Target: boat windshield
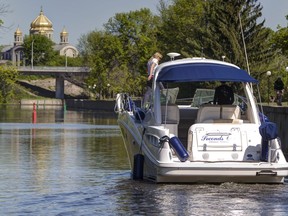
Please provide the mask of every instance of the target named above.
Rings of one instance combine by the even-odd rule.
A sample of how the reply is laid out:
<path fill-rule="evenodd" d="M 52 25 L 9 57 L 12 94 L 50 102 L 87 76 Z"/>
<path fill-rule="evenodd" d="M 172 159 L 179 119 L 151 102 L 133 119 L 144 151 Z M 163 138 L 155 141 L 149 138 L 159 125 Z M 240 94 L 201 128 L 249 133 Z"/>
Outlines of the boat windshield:
<path fill-rule="evenodd" d="M 212 103 L 214 98 L 215 89 L 196 89 L 194 96 L 192 100 L 191 107 L 199 107 L 203 104 L 210 103 Z M 232 104 L 236 104 L 240 106 L 240 104 L 244 104 L 241 106 L 247 106 L 247 101 L 245 97 L 234 93 L 234 103 Z"/>
<path fill-rule="evenodd" d="M 160 90 L 161 94 L 161 105 L 165 105 L 170 104 L 168 105 L 175 104 L 176 104 L 177 96 L 179 91 L 179 87 L 175 87 L 177 88 L 170 88 L 164 89 L 164 88 Z"/>

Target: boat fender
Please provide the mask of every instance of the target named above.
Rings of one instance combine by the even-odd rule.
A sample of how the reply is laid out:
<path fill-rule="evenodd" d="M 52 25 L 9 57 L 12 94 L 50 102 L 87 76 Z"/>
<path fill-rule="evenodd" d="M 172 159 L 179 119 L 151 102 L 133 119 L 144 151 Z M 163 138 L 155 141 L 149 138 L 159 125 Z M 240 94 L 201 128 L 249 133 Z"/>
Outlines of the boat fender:
<path fill-rule="evenodd" d="M 268 142 L 272 140 L 277 138 L 278 136 L 277 127 L 275 123 L 271 122 L 262 122 L 262 123 L 259 128 L 259 131 L 262 137 L 261 150 L 261 155 L 260 160 L 263 161 L 267 162 L 268 160 L 269 150 L 269 146 Z"/>
<path fill-rule="evenodd" d="M 175 136 L 171 138 L 170 138 L 167 136 L 162 136 L 164 137 L 160 138 L 159 142 L 162 143 L 166 141 L 169 141 L 169 143 L 172 148 L 175 152 L 180 161 L 183 162 L 187 161 L 187 160 L 189 157 L 189 155 L 187 151 L 184 147 L 182 143 L 179 138 Z"/>
<path fill-rule="evenodd" d="M 143 175 L 144 159 L 144 155 L 141 154 L 138 154 L 134 155 L 133 174 L 133 180 L 141 180 L 143 179 Z"/>
<path fill-rule="evenodd" d="M 170 138 L 169 142 L 171 146 L 175 152 L 177 156 L 181 162 L 185 162 L 189 157 L 189 155 L 187 151 L 184 147 L 182 143 L 178 137 L 174 136 L 175 137 Z"/>
<path fill-rule="evenodd" d="M 276 124 L 272 122 L 265 122 L 261 124 L 259 128 L 259 131 L 261 135 L 264 140 L 269 140 L 267 141 L 275 139 L 278 137 L 278 133 Z"/>
<path fill-rule="evenodd" d="M 261 146 L 261 153 L 260 160 L 264 162 L 268 162 L 269 151 L 269 147 L 268 142 L 267 140 L 262 139 Z"/>
<path fill-rule="evenodd" d="M 145 116 L 145 112 L 140 108 L 136 107 L 138 108 L 135 108 L 133 112 L 134 116 L 137 121 L 141 121 L 144 120 Z"/>

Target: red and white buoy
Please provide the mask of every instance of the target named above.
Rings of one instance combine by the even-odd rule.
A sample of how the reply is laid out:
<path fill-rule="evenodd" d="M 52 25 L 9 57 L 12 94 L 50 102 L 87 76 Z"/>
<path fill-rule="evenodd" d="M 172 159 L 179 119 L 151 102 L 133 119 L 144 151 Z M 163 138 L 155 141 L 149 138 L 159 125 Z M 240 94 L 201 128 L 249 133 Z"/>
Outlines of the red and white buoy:
<path fill-rule="evenodd" d="M 37 122 L 37 118 L 36 105 L 37 104 L 33 103 L 33 107 L 32 118 L 32 123 L 36 123 Z"/>

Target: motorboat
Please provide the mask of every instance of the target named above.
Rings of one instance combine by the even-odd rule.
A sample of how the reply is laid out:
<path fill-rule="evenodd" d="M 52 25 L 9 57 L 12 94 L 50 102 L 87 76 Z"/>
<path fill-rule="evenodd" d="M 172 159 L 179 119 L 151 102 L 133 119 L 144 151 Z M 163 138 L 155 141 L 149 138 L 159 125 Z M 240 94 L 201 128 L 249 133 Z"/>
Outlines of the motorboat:
<path fill-rule="evenodd" d="M 118 122 L 131 167 L 131 178 L 137 180 L 141 179 L 161 183 L 222 183 L 226 182 L 245 183 L 283 183 L 288 173 L 288 164 L 281 149 L 281 142 L 277 132 L 277 126 L 266 118 L 256 100 L 253 89 L 259 83 L 248 72 L 233 64 L 222 61 L 202 58 L 186 58 L 174 60 L 176 53 L 170 53 L 171 60 L 161 64 L 155 69 L 151 95 L 146 103 L 136 106 L 136 102 L 126 93 L 117 93 L 114 111 L 118 114 Z M 205 94 L 200 93 L 194 90 L 196 93 L 189 103 L 183 103 L 180 97 L 181 92 L 193 91 L 194 83 L 211 84 L 216 84 L 222 81 L 229 82 L 237 87 L 237 97 L 232 104 L 223 105 L 213 104 L 212 99 L 214 88 L 208 89 Z"/>

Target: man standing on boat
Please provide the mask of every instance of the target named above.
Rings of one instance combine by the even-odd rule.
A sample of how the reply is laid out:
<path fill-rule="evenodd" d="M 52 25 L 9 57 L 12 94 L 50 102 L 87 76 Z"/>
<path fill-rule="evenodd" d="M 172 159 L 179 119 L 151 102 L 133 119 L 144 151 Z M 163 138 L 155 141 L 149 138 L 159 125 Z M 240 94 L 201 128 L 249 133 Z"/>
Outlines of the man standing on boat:
<path fill-rule="evenodd" d="M 278 106 L 282 106 L 282 100 L 284 88 L 284 84 L 280 76 L 279 76 L 275 82 L 274 83 L 274 89 L 276 93 L 276 98 L 277 104 Z"/>
<path fill-rule="evenodd" d="M 228 104 L 226 105 L 233 104 L 234 100 L 234 94 L 232 88 L 225 83 L 227 82 L 222 81 L 220 86 L 218 86 L 215 90 L 214 98 L 213 103 L 214 104 L 223 105 Z"/>
<path fill-rule="evenodd" d="M 150 100 L 149 100 L 152 90 L 152 85 L 154 74 L 154 72 L 158 65 L 160 60 L 162 59 L 162 55 L 158 52 L 156 52 L 149 60 L 147 64 L 147 70 L 148 76 L 146 88 L 146 92 L 144 96 L 144 98 L 142 104 L 145 108 L 148 102 L 149 105 Z"/>

